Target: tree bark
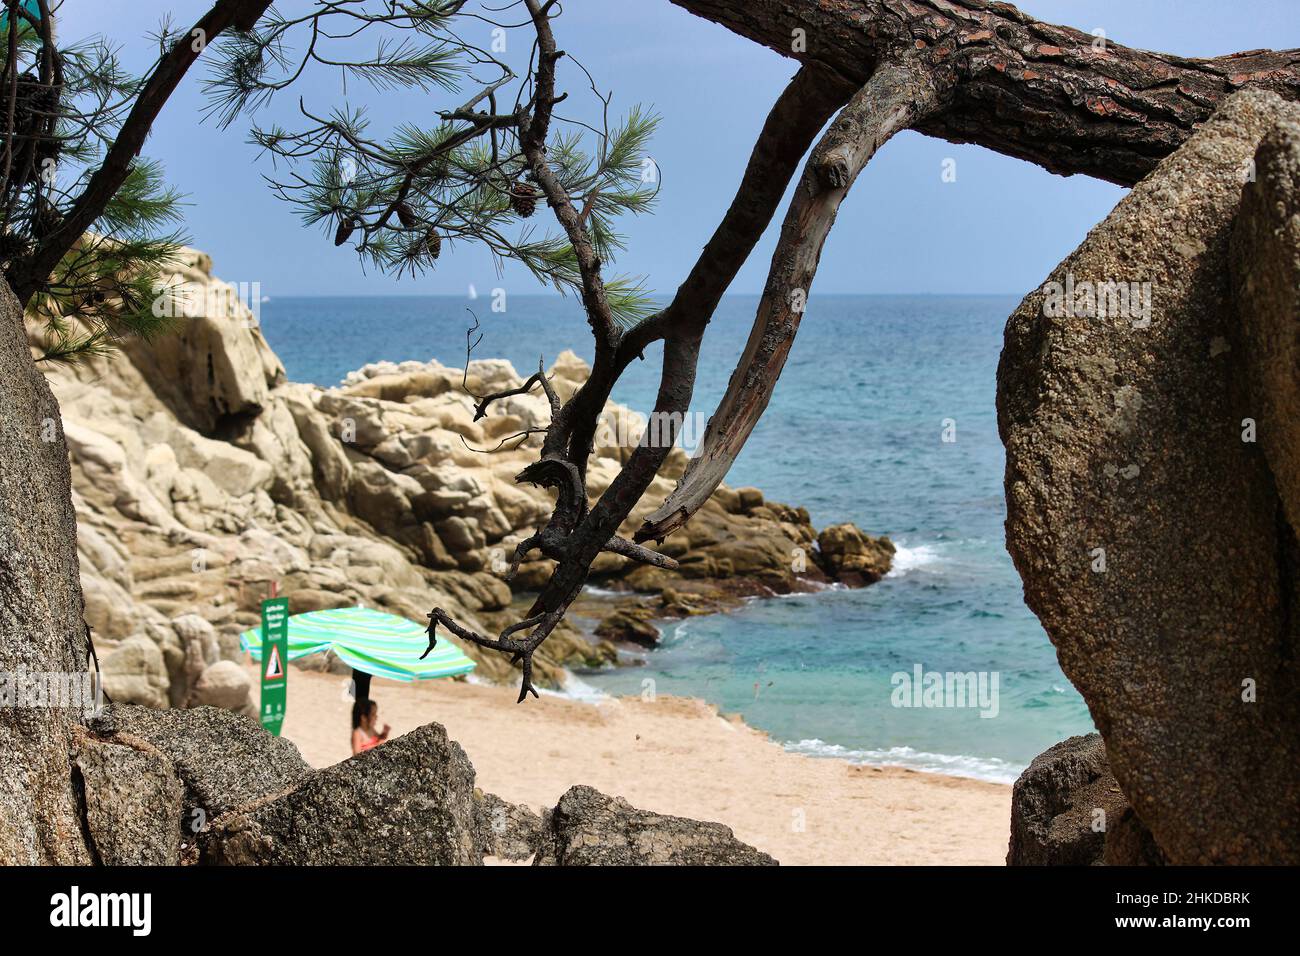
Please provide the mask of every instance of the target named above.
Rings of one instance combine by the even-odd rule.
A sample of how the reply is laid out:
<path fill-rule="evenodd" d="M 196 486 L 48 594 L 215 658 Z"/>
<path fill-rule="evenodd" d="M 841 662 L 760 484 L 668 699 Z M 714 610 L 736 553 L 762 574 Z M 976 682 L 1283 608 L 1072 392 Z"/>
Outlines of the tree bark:
<path fill-rule="evenodd" d="M 882 61 L 895 59 L 907 49 L 926 50 L 936 63 L 945 63 L 956 73 L 957 86 L 949 108 L 916 124 L 917 131 L 958 143 L 975 143 L 1063 175 L 1085 174 L 1129 187 L 1185 141 L 1225 97 L 1246 86 L 1268 89 L 1291 100 L 1300 99 L 1300 51 L 1253 51 L 1204 60 L 1132 49 L 1072 28 L 1041 23 L 1007 4 L 978 0 L 671 0 L 678 6 L 804 63 L 821 64 L 861 87 Z"/>
<path fill-rule="evenodd" d="M 23 324 L 23 311 L 8 285 L 0 281 L 0 434 L 0 682 L 23 672 L 85 673 L 88 655 L 79 574 L 76 521 L 71 498 L 71 480 L 60 410 L 43 376 L 34 367 Z M 13 706 L 8 701 L 0 706 L 0 864 L 83 864 L 93 862 L 89 844 L 82 830 L 80 802 L 68 757 L 72 730 L 80 712 L 37 706 Z"/>

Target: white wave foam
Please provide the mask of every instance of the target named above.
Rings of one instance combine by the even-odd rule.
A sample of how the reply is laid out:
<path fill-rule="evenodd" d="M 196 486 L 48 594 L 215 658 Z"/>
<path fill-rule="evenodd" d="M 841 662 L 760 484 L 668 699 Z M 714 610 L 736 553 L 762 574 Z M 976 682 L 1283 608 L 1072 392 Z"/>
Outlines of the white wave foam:
<path fill-rule="evenodd" d="M 805 591 L 793 591 L 786 593 L 775 593 L 753 598 L 749 600 L 773 600 L 792 599 L 810 596 L 830 591 L 850 590 L 847 586 L 839 582 L 822 582 L 810 580 L 803 582 L 810 590 Z"/>
<path fill-rule="evenodd" d="M 842 759 L 855 764 L 902 767 L 919 771 L 971 778 L 1007 784 L 1014 783 L 1025 767 L 996 758 L 984 758 L 966 755 L 951 755 L 918 751 L 906 746 L 877 750 L 854 750 L 813 738 L 785 744 L 786 751 L 812 756 Z"/>
<path fill-rule="evenodd" d="M 557 690 L 539 688 L 539 694 L 559 697 L 584 702 L 595 703 L 611 699 L 609 694 L 582 680 L 568 670 L 563 670 L 563 686 Z"/>
<path fill-rule="evenodd" d="M 627 597 L 630 592 L 600 588 L 589 584 L 585 584 L 583 590 L 588 597 L 607 598 L 614 598 Z"/>
<path fill-rule="evenodd" d="M 886 577 L 891 578 L 900 577 L 914 570 L 935 565 L 941 561 L 939 546 L 935 545 L 920 545 L 911 548 L 901 545 L 896 545 L 896 550 L 892 562 L 891 568 Z"/>

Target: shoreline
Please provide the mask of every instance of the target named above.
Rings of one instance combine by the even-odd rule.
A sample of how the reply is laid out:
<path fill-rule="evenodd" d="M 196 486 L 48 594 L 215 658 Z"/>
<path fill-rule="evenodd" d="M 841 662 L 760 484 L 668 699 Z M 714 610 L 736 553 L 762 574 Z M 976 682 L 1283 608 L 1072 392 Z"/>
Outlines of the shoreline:
<path fill-rule="evenodd" d="M 1010 787 L 1027 767 L 995 758 L 917 750 L 909 746 L 893 747 L 891 751 L 906 751 L 919 765 L 900 762 L 879 762 L 871 759 L 872 751 L 855 749 L 816 738 L 786 741 L 776 740 L 763 728 L 746 723 L 748 727 L 789 753 L 821 759 L 841 760 L 852 765 L 897 769 L 996 784 Z M 564 689 L 538 689 L 545 693 L 580 701 L 599 696 L 616 699 L 621 696 L 591 682 L 588 678 L 613 671 L 633 670 L 650 664 L 655 653 L 664 651 L 668 629 L 712 617 L 728 617 L 735 612 L 755 603 L 857 590 L 839 582 L 831 582 L 813 589 L 786 593 L 750 594 L 710 611 L 685 617 L 661 616 L 648 620 L 660 633 L 661 640 L 651 648 L 628 641 L 615 641 L 620 660 L 595 670 L 566 668 L 569 680 L 580 684 L 585 690 L 576 694 Z M 603 588 L 589 584 L 584 587 L 581 602 L 575 602 L 575 615 L 588 620 L 579 628 L 585 638 L 594 643 L 600 639 L 587 624 L 592 619 L 592 608 L 606 602 L 613 610 L 632 605 L 639 596 L 636 592 Z M 741 712 L 722 715 L 722 705 L 697 694 L 663 695 L 694 700 L 715 710 L 726 719 L 746 720 Z M 979 771 L 953 772 L 933 765 L 963 762 L 984 765 Z M 893 568 L 881 579 L 899 578 L 926 562 L 920 561 Z M 928 546 L 922 545 L 912 549 L 899 549 L 910 557 Z M 1004 779 L 993 778 L 994 773 L 1008 777 Z"/>
<path fill-rule="evenodd" d="M 568 787 L 581 783 L 624 798 L 638 808 L 726 824 L 742 840 L 788 864 L 934 864 L 1003 865 L 1006 854 L 1011 795 L 1009 785 L 903 768 L 856 764 L 839 757 L 796 754 L 738 718 L 722 717 L 711 703 L 688 697 L 576 699 L 555 692 L 516 706 L 514 689 L 490 684 L 441 680 L 406 684 L 379 680 L 371 691 L 395 737 L 433 720 L 444 725 L 475 765 L 478 787 L 537 810 L 551 807 Z M 349 704 L 346 676 L 306 671 L 292 668 L 284 734 L 314 767 L 328 766 L 349 756 Z"/>

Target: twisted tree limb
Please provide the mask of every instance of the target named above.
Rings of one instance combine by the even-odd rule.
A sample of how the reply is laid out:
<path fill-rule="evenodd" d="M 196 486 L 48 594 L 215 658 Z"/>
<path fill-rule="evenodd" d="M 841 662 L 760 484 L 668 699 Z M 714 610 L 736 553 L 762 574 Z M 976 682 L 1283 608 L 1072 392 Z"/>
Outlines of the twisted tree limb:
<path fill-rule="evenodd" d="M 1133 185 L 1180 145 L 1225 97 L 1246 86 L 1269 89 L 1289 99 L 1300 99 L 1300 51 L 1251 51 L 1204 60 L 1129 48 L 1081 30 L 1039 22 L 1009 4 L 978 0 L 671 0 L 674 4 L 805 64 L 819 64 L 861 86 L 882 63 L 908 48 L 924 50 L 954 73 L 957 84 L 949 106 L 914 123 L 917 131 L 954 142 L 979 144 L 1063 175 L 1081 173 L 1123 185 Z"/>
<path fill-rule="evenodd" d="M 629 461 L 595 506 L 589 509 L 584 479 L 598 420 L 619 373 L 652 342 L 666 340 L 658 411 L 686 410 L 692 393 L 700 340 L 719 300 L 770 222 L 799 163 L 823 125 L 853 92 L 835 77 L 814 67 L 800 70 L 779 97 L 761 131 L 734 200 L 689 275 L 668 307 L 615 339 L 612 350 L 598 349 L 591 376 L 559 410 L 552 399 L 553 416 L 537 462 L 524 469 L 516 479 L 556 488 L 559 498 L 547 526 L 517 546 L 512 568 L 533 548 L 559 563 L 526 617 L 495 638 L 484 637 L 458 623 L 444 610 L 436 607 L 429 615 L 430 650 L 436 645 L 438 627 L 479 646 L 512 654 L 522 667 L 521 703 L 531 692 L 531 656 L 557 625 L 580 592 L 596 556 L 604 550 L 669 569 L 675 561 L 619 537 L 616 532 L 655 477 L 676 438 L 676 420 L 667 435 L 652 444 L 653 429 L 647 429 Z M 528 637 L 514 636 L 531 627 Z"/>
<path fill-rule="evenodd" d="M 953 78 L 944 68 L 936 68 L 924 52 L 913 51 L 894 62 L 885 62 L 853 97 L 814 149 L 786 216 L 748 343 L 716 413 L 710 420 L 699 451 L 689 463 L 676 489 L 636 532 L 636 540 L 662 539 L 682 526 L 705 503 L 721 483 L 768 404 L 798 330 L 822 250 L 840 205 L 856 178 L 875 153 L 891 137 L 944 107 L 953 89 Z"/>

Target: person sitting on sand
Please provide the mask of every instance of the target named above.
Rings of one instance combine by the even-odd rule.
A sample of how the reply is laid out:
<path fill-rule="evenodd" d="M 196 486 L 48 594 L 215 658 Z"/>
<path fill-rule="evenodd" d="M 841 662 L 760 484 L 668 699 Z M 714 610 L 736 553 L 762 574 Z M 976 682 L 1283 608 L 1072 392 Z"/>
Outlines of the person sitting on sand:
<path fill-rule="evenodd" d="M 354 703 L 352 713 L 352 755 L 369 750 L 388 739 L 391 728 L 387 723 L 383 725 L 382 731 L 376 731 L 378 715 L 377 701 L 362 698 Z"/>

